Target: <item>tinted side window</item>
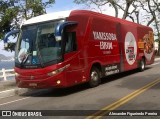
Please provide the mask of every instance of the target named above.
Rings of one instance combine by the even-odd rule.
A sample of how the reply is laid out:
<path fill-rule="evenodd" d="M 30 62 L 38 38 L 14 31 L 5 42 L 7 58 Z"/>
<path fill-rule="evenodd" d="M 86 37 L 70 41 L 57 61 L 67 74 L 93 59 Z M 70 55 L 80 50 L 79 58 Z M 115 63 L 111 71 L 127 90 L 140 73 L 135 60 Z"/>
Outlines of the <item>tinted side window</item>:
<path fill-rule="evenodd" d="M 66 35 L 65 39 L 66 38 L 65 52 L 66 53 L 72 52 L 77 50 L 76 36 L 76 32 L 67 32 Z"/>

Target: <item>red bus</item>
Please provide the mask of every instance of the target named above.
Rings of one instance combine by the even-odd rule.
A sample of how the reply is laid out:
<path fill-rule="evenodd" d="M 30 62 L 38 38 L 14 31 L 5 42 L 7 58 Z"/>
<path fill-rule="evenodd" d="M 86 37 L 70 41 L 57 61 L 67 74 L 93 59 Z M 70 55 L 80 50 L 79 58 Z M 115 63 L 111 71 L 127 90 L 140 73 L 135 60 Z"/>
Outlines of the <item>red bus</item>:
<path fill-rule="evenodd" d="M 144 70 L 146 65 L 152 64 L 154 61 L 154 41 L 153 30 L 149 27 L 148 27 L 124 20 L 117 18 L 94 12 L 85 10 L 75 10 L 68 13 L 57 13 L 42 15 L 28 20 L 22 24 L 19 35 L 16 45 L 15 52 L 15 69 L 16 75 L 15 77 L 18 87 L 25 88 L 50 88 L 48 87 L 61 88 L 67 87 L 87 82 L 92 87 L 98 86 L 102 77 L 134 69 Z"/>

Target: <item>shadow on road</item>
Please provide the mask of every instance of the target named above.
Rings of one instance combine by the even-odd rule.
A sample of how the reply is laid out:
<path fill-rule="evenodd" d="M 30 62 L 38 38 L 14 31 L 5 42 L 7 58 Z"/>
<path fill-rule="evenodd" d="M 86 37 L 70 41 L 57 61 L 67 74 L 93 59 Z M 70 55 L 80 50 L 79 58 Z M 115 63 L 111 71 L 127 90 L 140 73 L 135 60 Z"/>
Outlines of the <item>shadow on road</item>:
<path fill-rule="evenodd" d="M 128 80 L 124 80 L 119 84 L 116 86 L 119 88 L 124 88 L 134 90 L 136 90 L 153 82 L 154 81 L 158 80 L 159 79 L 160 79 L 159 67 L 151 68 L 150 67 L 148 68 L 143 72 L 141 73 L 136 73 L 136 74 L 132 76 L 132 74 L 129 78 L 129 82 Z M 153 86 L 152 89 L 158 89 L 154 87 L 156 86 Z M 160 90 L 160 87 L 159 88 Z"/>
<path fill-rule="evenodd" d="M 135 69 L 133 70 L 132 70 L 120 73 L 112 75 L 102 78 L 102 84 L 104 84 L 118 79 L 122 79 L 123 81 L 123 77 L 125 77 L 138 73 L 140 73 L 139 70 Z M 149 70 L 150 69 L 152 68 L 150 67 L 146 67 L 145 71 Z"/>
<path fill-rule="evenodd" d="M 38 91 L 36 93 L 32 93 L 32 91 L 31 89 L 29 92 L 22 94 L 21 95 L 21 96 L 25 96 L 40 97 L 57 97 L 66 96 L 76 93 L 84 91 L 88 89 L 89 89 L 88 84 L 86 83 L 84 84 L 82 84 L 67 88 L 59 89 L 47 89 L 39 91 L 38 90 L 39 89 L 34 89 L 33 91 L 37 90 L 36 91 Z M 119 79 L 123 80 L 123 76 L 124 77 L 131 75 L 132 75 L 139 72 L 138 70 L 133 70 L 129 71 L 113 75 L 105 77 L 106 78 L 102 78 L 102 82 L 101 84 L 103 85 L 109 82 L 110 82 L 114 81 L 118 79 L 121 80 Z M 146 70 L 150 69 L 150 67 L 147 67 Z"/>

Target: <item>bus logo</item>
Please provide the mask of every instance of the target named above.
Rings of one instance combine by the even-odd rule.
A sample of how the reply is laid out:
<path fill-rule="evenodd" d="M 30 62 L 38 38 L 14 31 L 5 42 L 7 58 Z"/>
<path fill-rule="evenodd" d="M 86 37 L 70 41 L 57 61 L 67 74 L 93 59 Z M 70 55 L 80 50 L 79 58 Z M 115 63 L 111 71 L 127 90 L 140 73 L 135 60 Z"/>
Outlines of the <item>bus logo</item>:
<path fill-rule="evenodd" d="M 131 32 L 127 32 L 125 39 L 125 53 L 126 59 L 129 65 L 133 65 L 136 59 L 137 51 L 137 46 L 136 41 L 134 36 Z"/>

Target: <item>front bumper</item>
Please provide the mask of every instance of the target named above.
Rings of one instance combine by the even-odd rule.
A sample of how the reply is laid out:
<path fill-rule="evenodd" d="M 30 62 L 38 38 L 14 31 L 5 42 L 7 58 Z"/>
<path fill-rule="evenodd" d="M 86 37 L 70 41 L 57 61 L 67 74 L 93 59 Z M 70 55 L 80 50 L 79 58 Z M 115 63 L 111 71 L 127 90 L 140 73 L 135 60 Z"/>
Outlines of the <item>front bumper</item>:
<path fill-rule="evenodd" d="M 25 78 L 20 76 L 16 76 L 16 83 L 18 87 L 23 88 L 35 88 L 39 89 L 46 88 L 60 88 L 67 87 L 67 84 L 65 78 L 65 72 L 66 71 L 62 72 L 54 76 L 44 77 L 40 79 L 32 79 L 32 76 L 27 76 L 25 76 Z M 35 76 L 33 76 L 33 77 L 37 77 Z"/>

